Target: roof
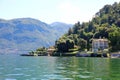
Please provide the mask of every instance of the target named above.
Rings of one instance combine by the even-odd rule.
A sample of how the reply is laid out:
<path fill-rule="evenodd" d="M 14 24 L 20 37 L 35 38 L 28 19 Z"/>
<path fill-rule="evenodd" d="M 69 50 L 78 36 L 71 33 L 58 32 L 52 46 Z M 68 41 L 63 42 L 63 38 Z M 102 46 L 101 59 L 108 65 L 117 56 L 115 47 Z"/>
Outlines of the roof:
<path fill-rule="evenodd" d="M 108 39 L 93 39 L 93 41 L 108 41 Z"/>

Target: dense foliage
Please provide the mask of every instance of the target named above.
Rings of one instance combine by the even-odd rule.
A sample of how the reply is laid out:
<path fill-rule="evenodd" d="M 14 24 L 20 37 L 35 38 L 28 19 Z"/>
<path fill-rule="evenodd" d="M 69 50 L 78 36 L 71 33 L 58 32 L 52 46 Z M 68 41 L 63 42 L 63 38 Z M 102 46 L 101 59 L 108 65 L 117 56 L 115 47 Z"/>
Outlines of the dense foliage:
<path fill-rule="evenodd" d="M 29 52 L 30 55 L 34 55 L 37 56 L 35 55 L 39 56 L 37 55 L 42 56 L 48 55 L 47 54 L 47 49 L 45 47 L 41 47 L 39 48 L 35 50 L 37 51 L 33 51 Z"/>
<path fill-rule="evenodd" d="M 81 22 L 76 23 L 72 29 L 71 27 L 68 31 L 68 33 L 64 34 L 60 39 L 56 41 L 56 49 L 57 47 L 58 51 L 62 51 L 63 49 L 63 52 L 65 48 L 63 47 L 67 47 L 67 50 L 66 51 L 70 49 L 71 48 L 73 48 L 73 45 L 78 47 L 80 51 L 81 50 L 86 50 L 84 49 L 90 50 L 93 37 L 94 38 L 107 38 L 109 40 L 110 44 L 110 51 L 116 51 L 120 50 L 120 3 L 116 3 L 116 2 L 112 5 L 106 5 L 96 13 L 94 17 L 93 17 L 91 21 L 87 22 L 79 23 Z M 69 43 L 69 47 L 68 45 L 68 41 L 70 43 L 72 41 L 71 46 Z"/>

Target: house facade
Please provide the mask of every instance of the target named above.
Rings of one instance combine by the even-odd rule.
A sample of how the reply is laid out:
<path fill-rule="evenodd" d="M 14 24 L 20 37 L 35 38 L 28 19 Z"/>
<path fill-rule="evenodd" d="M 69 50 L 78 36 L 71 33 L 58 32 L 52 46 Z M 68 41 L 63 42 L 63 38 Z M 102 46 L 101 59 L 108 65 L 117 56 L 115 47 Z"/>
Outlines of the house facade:
<path fill-rule="evenodd" d="M 103 52 L 104 49 L 108 49 L 109 45 L 108 47 L 108 40 L 106 39 L 93 39 L 92 44 L 92 51 L 95 52 L 99 52 L 97 51 L 102 50 Z"/>

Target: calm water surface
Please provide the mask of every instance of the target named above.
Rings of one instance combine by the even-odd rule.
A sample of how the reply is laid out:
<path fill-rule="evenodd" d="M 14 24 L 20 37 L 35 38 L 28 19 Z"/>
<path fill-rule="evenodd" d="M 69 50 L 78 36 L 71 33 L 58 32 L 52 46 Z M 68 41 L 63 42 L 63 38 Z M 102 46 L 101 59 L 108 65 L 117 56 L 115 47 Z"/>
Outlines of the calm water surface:
<path fill-rule="evenodd" d="M 17 55 L 0 55 L 0 80 L 120 80 L 120 59 L 100 58 L 89 58 L 71 57 L 24 57 Z"/>

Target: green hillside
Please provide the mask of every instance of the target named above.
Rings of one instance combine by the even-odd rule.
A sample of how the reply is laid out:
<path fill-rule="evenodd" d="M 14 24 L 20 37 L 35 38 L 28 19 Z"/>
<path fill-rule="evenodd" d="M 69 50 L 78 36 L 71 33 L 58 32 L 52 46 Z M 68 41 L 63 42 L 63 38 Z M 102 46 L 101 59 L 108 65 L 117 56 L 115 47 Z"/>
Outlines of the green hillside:
<path fill-rule="evenodd" d="M 112 5 L 106 5 L 95 14 L 91 21 L 87 22 L 82 22 L 84 23 L 77 22 L 79 23 L 74 24 L 74 27 L 69 29 L 69 31 L 56 41 L 56 47 L 58 50 L 59 51 L 69 51 L 67 50 L 73 48 L 73 42 L 75 47 L 76 45 L 79 49 L 80 50 L 86 50 L 84 49 L 90 50 L 91 48 L 92 39 L 95 38 L 107 38 L 109 40 L 110 48 L 109 46 L 110 51 L 116 51 L 120 50 L 120 3 L 116 3 L 116 2 Z M 65 50 L 64 46 L 68 47 Z"/>

